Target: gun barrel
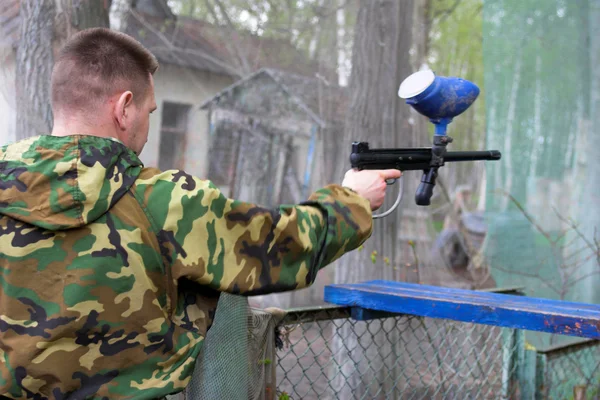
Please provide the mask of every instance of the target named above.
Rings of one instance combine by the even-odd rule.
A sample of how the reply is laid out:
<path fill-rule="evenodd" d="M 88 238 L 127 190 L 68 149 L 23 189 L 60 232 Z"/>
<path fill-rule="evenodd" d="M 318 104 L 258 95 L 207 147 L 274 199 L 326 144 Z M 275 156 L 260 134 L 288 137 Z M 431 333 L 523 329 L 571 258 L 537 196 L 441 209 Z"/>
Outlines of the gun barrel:
<path fill-rule="evenodd" d="M 488 160 L 497 160 L 501 159 L 501 155 L 500 151 L 496 150 L 488 150 L 484 151 L 460 151 L 446 152 L 443 157 L 445 162 L 473 161 Z"/>

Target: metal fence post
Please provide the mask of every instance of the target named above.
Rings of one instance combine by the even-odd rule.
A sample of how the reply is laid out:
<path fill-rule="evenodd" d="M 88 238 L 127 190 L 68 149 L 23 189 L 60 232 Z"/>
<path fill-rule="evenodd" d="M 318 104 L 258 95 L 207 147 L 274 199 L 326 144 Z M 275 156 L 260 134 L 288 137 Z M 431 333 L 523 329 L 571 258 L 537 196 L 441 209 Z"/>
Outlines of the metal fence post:
<path fill-rule="evenodd" d="M 547 376 L 547 355 L 538 353 L 536 359 L 536 376 L 535 380 L 536 388 L 535 400 L 542 400 L 546 398 L 547 390 L 548 389 L 546 380 Z"/>
<path fill-rule="evenodd" d="M 522 398 L 523 389 L 522 382 L 522 370 L 524 365 L 525 351 L 525 346 L 524 331 L 514 329 L 512 333 L 514 339 L 511 367 L 511 390 L 509 393 L 509 398 Z"/>
<path fill-rule="evenodd" d="M 521 390 L 521 399 L 526 400 L 534 400 L 536 397 L 536 371 L 537 353 L 535 350 L 525 349 L 523 359 L 519 369 L 519 379 Z"/>
<path fill-rule="evenodd" d="M 509 399 L 514 396 L 518 385 L 517 362 L 519 351 L 517 330 L 513 329 L 505 329 L 502 334 L 503 339 L 502 348 L 502 399 Z"/>
<path fill-rule="evenodd" d="M 533 396 L 529 388 L 529 384 L 527 380 L 528 370 L 528 366 L 526 362 L 525 337 L 525 333 L 523 330 L 515 329 L 513 331 L 514 343 L 511 367 L 512 374 L 511 385 L 512 389 L 509 393 L 509 398 L 513 397 L 525 400 L 529 399 L 533 400 Z"/>
<path fill-rule="evenodd" d="M 514 329 L 505 331 L 503 338 L 503 372 L 502 399 L 508 399 L 517 398 L 525 400 L 534 400 L 535 396 L 536 357 L 537 352 L 526 349 L 525 340 L 525 334 L 524 330 Z"/>

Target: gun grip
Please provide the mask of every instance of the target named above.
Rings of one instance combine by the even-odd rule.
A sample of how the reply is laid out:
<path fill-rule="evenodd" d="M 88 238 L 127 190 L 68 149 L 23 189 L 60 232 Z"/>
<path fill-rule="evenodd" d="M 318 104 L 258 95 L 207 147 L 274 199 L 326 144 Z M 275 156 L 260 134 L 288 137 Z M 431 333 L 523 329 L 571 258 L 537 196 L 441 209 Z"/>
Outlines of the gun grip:
<path fill-rule="evenodd" d="M 434 184 L 423 182 L 421 182 L 418 187 L 415 196 L 415 200 L 417 205 L 422 206 L 429 206 L 431 202 L 431 198 L 433 194 Z"/>
<path fill-rule="evenodd" d="M 437 168 L 434 167 L 427 170 L 425 170 L 420 184 L 419 185 L 416 192 L 415 197 L 416 204 L 420 206 L 429 206 L 431 202 L 431 198 L 433 194 L 433 190 L 435 185 L 435 181 L 437 176 Z"/>

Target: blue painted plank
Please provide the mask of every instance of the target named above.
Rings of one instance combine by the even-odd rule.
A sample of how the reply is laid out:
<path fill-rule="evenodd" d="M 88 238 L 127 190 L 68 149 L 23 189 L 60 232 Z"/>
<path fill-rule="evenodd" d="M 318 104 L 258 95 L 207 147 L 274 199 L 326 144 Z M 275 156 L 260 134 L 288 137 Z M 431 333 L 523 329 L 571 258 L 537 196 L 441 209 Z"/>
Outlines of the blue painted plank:
<path fill-rule="evenodd" d="M 364 283 L 331 285 L 325 287 L 325 301 L 339 305 L 357 307 L 374 310 L 483 324 L 600 339 L 600 305 L 579 303 L 484 292 L 388 281 L 369 281 Z"/>
<path fill-rule="evenodd" d="M 367 321 L 375 319 L 388 318 L 396 317 L 403 314 L 385 311 L 375 310 L 359 307 L 350 307 L 350 313 L 352 318 L 358 321 Z M 492 292 L 496 290 L 496 293 L 501 293 L 522 296 L 521 288 L 493 288 L 491 289 L 484 289 L 483 292 Z M 372 281 L 377 282 L 386 283 L 386 281 Z"/>
<path fill-rule="evenodd" d="M 413 293 L 416 295 L 422 295 L 426 293 L 434 296 L 438 295 L 444 298 L 454 298 L 458 300 L 462 300 L 469 299 L 473 301 L 479 300 L 493 306 L 499 301 L 519 307 L 533 307 L 542 306 L 546 308 L 576 310 L 590 310 L 596 312 L 600 309 L 600 305 L 529 297 L 508 295 L 480 291 L 457 289 L 401 282 L 378 280 L 354 284 L 350 285 L 354 287 L 367 287 L 373 289 L 379 289 L 384 288 L 392 290 L 401 290 L 404 294 Z M 332 285 L 335 286 L 346 286 L 344 285 Z"/>

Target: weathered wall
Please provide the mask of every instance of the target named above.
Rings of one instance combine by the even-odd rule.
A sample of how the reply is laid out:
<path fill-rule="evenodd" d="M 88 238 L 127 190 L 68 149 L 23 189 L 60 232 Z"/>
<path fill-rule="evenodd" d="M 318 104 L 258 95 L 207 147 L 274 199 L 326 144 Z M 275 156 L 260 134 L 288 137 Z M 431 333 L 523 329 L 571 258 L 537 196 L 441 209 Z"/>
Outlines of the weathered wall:
<path fill-rule="evenodd" d="M 207 161 L 209 138 L 208 112 L 199 108 L 202 103 L 233 82 L 232 78 L 201 71 L 195 71 L 172 65 L 162 64 L 155 75 L 155 93 L 158 108 L 151 116 L 148 142 L 141 156 L 142 160 L 146 166 L 158 167 L 160 143 L 161 111 L 164 102 L 172 102 L 192 105 L 189 121 L 186 152 L 183 156 L 185 161 L 184 168 L 187 172 L 201 178 L 205 177 L 207 170 Z"/>
<path fill-rule="evenodd" d="M 15 140 L 16 112 L 16 106 L 15 101 L 16 97 L 15 90 L 15 58 L 14 53 L 11 48 L 5 47 L 0 47 L 0 143 L 2 145 Z"/>

